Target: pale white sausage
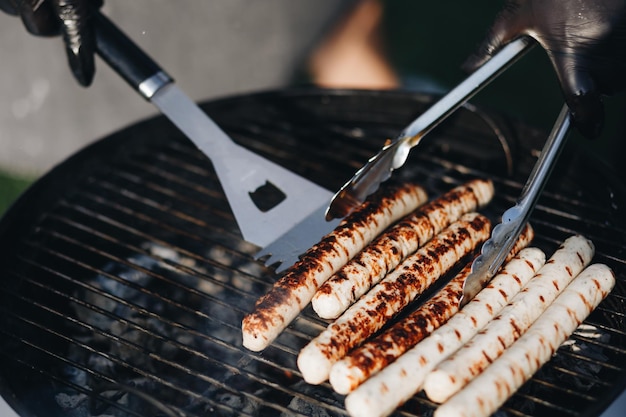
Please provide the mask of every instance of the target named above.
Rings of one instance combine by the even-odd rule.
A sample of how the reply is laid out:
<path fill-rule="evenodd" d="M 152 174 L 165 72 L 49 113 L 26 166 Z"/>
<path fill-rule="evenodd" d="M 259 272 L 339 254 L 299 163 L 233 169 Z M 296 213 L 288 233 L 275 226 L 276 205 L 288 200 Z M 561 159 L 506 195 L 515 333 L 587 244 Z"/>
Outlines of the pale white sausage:
<path fill-rule="evenodd" d="M 463 216 L 410 257 L 369 292 L 349 308 L 346 312 L 301 350 L 297 363 L 305 381 L 314 384 L 319 384 L 328 378 L 331 366 L 353 348 L 380 329 L 383 325 L 441 276 L 454 266 L 459 260 L 472 251 L 490 235 L 490 223 L 487 218 L 477 213 L 471 213 Z"/>
<path fill-rule="evenodd" d="M 475 179 L 453 189 L 421 207 L 381 235 L 359 253 L 319 288 L 312 300 L 312 308 L 321 318 L 332 319 L 337 317 L 405 259 L 451 223 L 457 220 L 464 214 L 474 211 L 485 205 L 492 199 L 494 192 L 493 183 L 489 180 Z"/>
<path fill-rule="evenodd" d="M 532 323 L 554 300 L 558 295 L 585 267 L 592 259 L 594 251 L 592 242 L 578 234 L 567 239 L 532 279 L 493 320 L 460 349 L 439 365 L 424 380 L 424 391 L 432 401 L 441 403 L 446 400 L 481 372 L 509 346 L 522 335 Z"/>
<path fill-rule="evenodd" d="M 614 275 L 610 268 L 602 264 L 595 264 L 586 268 L 556 299 L 553 303 L 531 326 L 524 335 L 511 346 L 479 376 L 457 394 L 439 407 L 435 413 L 435 417 L 487 417 L 497 410 L 506 400 L 544 364 L 549 361 L 559 347 L 611 291 L 615 283 Z"/>
<path fill-rule="evenodd" d="M 427 200 L 426 190 L 414 184 L 405 184 L 400 186 L 386 187 L 373 196 L 356 211 L 342 221 L 336 229 L 324 237 L 318 244 L 313 247 L 276 282 L 270 291 L 257 301 L 254 311 L 244 317 L 242 324 L 243 345 L 250 350 L 259 351 L 267 347 L 300 312 L 309 302 L 319 287 L 335 272 L 359 251 L 391 224 L 415 209 Z"/>
<path fill-rule="evenodd" d="M 381 371 L 367 380 L 346 397 L 346 408 L 351 416 L 378 417 L 386 416 L 420 390 L 425 377 L 435 366 L 467 341 L 481 328 L 486 325 L 535 274 L 545 263 L 545 254 L 539 248 L 527 248 L 520 251 L 518 255 L 506 264 L 501 272 L 492 279 L 490 283 L 456 314 L 434 332 Z"/>

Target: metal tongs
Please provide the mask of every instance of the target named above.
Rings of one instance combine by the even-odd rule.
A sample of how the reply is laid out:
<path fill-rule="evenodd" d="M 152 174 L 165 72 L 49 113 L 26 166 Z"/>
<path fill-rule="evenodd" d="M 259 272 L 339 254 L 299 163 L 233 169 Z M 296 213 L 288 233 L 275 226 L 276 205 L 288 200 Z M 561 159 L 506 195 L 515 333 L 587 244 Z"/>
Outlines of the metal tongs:
<path fill-rule="evenodd" d="M 411 148 L 419 144 L 422 138 L 478 92 L 491 81 L 507 69 L 534 46 L 534 41 L 527 37 L 522 37 L 508 44 L 488 61 L 411 123 L 395 140 L 387 144 L 372 158 L 334 195 L 326 212 L 326 218 L 331 219 L 345 216 L 358 206 L 385 181 L 391 176 L 392 171 L 402 166 L 407 159 Z M 493 229 L 490 239 L 483 244 L 480 255 L 472 262 L 472 271 L 465 282 L 461 304 L 464 305 L 477 294 L 499 269 L 524 227 L 541 193 L 564 144 L 570 125 L 570 116 L 566 106 L 564 106 L 515 206 L 504 212 L 501 223 Z"/>

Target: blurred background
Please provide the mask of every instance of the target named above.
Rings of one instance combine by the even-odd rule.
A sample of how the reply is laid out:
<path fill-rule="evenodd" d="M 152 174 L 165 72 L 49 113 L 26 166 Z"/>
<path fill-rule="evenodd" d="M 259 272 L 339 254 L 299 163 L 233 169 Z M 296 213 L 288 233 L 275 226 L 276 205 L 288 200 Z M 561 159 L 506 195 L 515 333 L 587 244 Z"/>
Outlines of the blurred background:
<path fill-rule="evenodd" d="M 324 0 L 320 1 L 268 0 L 256 2 L 246 0 L 177 2 L 162 0 L 106 0 L 102 10 L 165 69 L 194 100 L 203 101 L 231 95 L 299 85 L 315 85 L 334 88 L 405 89 L 441 93 L 448 90 L 464 78 L 460 65 L 479 43 L 502 4 L 502 0 L 432 2 L 365 0 Z M 137 121 L 158 114 L 153 106 L 143 100 L 101 61 L 97 60 L 97 73 L 91 88 L 80 87 L 73 79 L 67 66 L 62 41 L 58 38 L 37 38 L 27 33 L 18 18 L 0 12 L 0 214 L 37 178 L 86 145 Z M 472 102 L 514 116 L 548 132 L 563 103 L 555 76 L 543 51 L 536 49 L 478 95 Z M 594 143 L 584 141 L 575 134 L 573 139 L 601 156 L 608 164 L 623 170 L 619 160 L 622 150 L 624 97 L 608 99 L 607 127 L 602 138 Z"/>

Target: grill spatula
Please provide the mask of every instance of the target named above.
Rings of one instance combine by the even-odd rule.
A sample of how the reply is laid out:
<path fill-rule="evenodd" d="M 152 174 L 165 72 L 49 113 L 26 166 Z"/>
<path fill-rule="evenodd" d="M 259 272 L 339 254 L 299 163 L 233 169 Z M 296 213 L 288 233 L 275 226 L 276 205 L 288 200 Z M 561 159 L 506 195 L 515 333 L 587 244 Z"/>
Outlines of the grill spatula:
<path fill-rule="evenodd" d="M 98 55 L 146 99 L 152 103 L 175 125 L 211 160 L 244 239 L 265 249 L 256 256 L 272 253 L 266 263 L 282 261 L 282 267 L 289 266 L 297 260 L 297 256 L 310 247 L 337 225 L 338 220 L 327 222 L 324 217 L 324 212 L 332 196 L 331 192 L 235 143 L 189 98 L 174 84 L 173 79 L 162 70 L 158 65 L 107 18 L 98 12 L 94 18 L 96 31 L 96 47 Z"/>

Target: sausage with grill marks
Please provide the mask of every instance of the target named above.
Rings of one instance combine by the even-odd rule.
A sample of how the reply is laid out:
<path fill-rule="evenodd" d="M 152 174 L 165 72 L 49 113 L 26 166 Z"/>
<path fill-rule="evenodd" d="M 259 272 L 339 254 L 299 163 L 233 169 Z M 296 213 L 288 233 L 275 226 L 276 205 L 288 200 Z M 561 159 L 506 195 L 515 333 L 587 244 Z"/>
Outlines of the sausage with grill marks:
<path fill-rule="evenodd" d="M 341 394 L 347 394 L 372 375 L 378 372 L 405 352 L 426 337 L 443 324 L 458 311 L 463 293 L 464 282 L 471 272 L 471 261 L 448 283 L 441 290 L 417 309 L 379 335 L 361 345 L 332 366 L 329 379 L 334 390 Z M 528 245 L 534 236 L 533 228 L 528 224 L 519 237 L 505 261 L 509 262 L 519 251 Z"/>
<path fill-rule="evenodd" d="M 420 390 L 425 377 L 435 366 L 467 341 L 495 315 L 526 284 L 545 263 L 545 254 L 539 248 L 526 248 L 504 266 L 502 270 L 466 305 L 441 327 L 379 372 L 367 380 L 346 397 L 346 408 L 350 415 L 364 417 L 379 417 L 386 416 Z"/>
<path fill-rule="evenodd" d="M 359 251 L 391 224 L 415 209 L 427 200 L 426 191 L 420 186 L 413 184 L 385 187 L 372 196 L 358 209 L 341 222 L 335 229 L 309 250 L 276 282 L 269 292 L 258 300 L 253 312 L 245 316 L 242 322 L 243 345 L 250 350 L 257 351 L 265 349 L 310 301 L 316 290 L 335 272 Z"/>
<path fill-rule="evenodd" d="M 591 261 L 594 251 L 592 242 L 579 235 L 568 238 L 531 280 L 502 310 L 495 318 L 458 351 L 441 363 L 424 380 L 424 390 L 431 400 L 439 403 L 446 400 L 468 383 L 498 357 L 509 346 L 522 335 L 532 323 L 554 300 L 557 296 L 585 267 Z"/>
<path fill-rule="evenodd" d="M 305 381 L 314 384 L 319 384 L 327 379 L 332 365 L 343 357 L 352 349 L 381 328 L 384 324 L 405 307 L 417 296 L 448 271 L 461 259 L 470 253 L 481 243 L 489 237 L 490 223 L 487 218 L 477 213 L 469 213 L 462 217 L 407 259 L 395 270 L 353 305 L 341 316 L 300 351 L 297 363 Z"/>
<path fill-rule="evenodd" d="M 360 252 L 325 283 L 318 290 L 312 300 L 313 309 L 321 318 L 332 319 L 336 318 L 354 302 L 391 271 L 401 262 L 451 223 L 457 220 L 463 214 L 474 211 L 488 203 L 492 199 L 494 192 L 493 183 L 489 180 L 475 179 L 453 189 L 416 210 L 380 236 Z"/>
<path fill-rule="evenodd" d="M 436 410 L 435 417 L 488 417 L 494 412 L 544 364 L 549 361 L 559 347 L 576 329 L 610 292 L 615 284 L 614 274 L 608 266 L 601 264 L 594 264 L 582 271 L 531 326 L 524 335 L 511 346 L 493 363 L 468 385 Z"/>

